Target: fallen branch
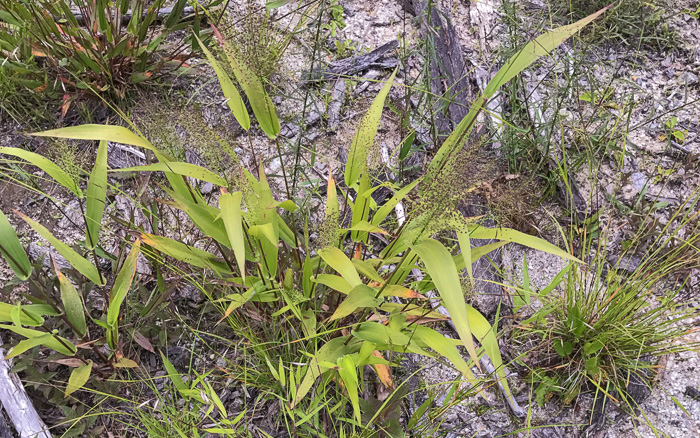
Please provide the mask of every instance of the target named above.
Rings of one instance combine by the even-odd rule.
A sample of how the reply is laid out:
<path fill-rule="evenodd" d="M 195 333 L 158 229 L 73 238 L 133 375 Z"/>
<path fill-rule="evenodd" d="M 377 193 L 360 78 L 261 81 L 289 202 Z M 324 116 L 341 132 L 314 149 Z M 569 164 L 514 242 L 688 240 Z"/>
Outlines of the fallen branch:
<path fill-rule="evenodd" d="M 48 428 L 35 410 L 19 378 L 16 373 L 11 372 L 11 362 L 5 359 L 4 351 L 0 348 L 0 400 L 12 423 L 20 438 L 52 438 Z M 0 337 L 0 345 L 3 343 Z"/>
<path fill-rule="evenodd" d="M 329 63 L 325 69 L 315 70 L 312 74 L 312 79 L 322 80 L 342 76 L 353 76 L 362 71 L 370 68 L 381 69 L 388 69 L 393 68 L 397 65 L 398 61 L 397 57 L 392 55 L 394 51 L 398 46 L 398 40 L 393 40 L 368 53 L 361 55 L 336 61 Z"/>

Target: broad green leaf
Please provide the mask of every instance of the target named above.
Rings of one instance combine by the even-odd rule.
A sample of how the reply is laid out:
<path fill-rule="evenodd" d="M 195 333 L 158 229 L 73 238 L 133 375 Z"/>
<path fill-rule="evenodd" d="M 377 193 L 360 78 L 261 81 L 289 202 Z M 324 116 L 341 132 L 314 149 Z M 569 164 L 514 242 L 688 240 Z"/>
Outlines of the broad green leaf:
<path fill-rule="evenodd" d="M 385 281 L 378 273 L 372 265 L 372 264 L 365 260 L 353 259 L 351 261 L 358 272 L 362 275 L 373 281 L 375 281 L 381 284 Z"/>
<path fill-rule="evenodd" d="M 5 154 L 15 156 L 23 159 L 27 161 L 31 164 L 38 167 L 61 185 L 68 189 L 80 199 L 83 195 L 81 190 L 71 176 L 69 175 L 54 163 L 48 159 L 38 154 L 20 148 L 4 147 L 0 147 L 0 154 Z"/>
<path fill-rule="evenodd" d="M 374 322 L 364 322 L 358 329 L 353 331 L 353 335 L 360 339 L 373 344 L 378 348 L 400 352 L 408 351 L 417 354 L 431 356 L 431 354 L 421 348 L 412 341 L 410 332 L 404 333 L 397 329 Z"/>
<path fill-rule="evenodd" d="M 107 142 L 103 139 L 99 144 L 96 161 L 88 183 L 86 203 L 86 222 L 87 224 L 86 241 L 88 249 L 94 249 L 98 243 L 99 239 L 99 235 L 105 204 L 107 189 Z"/>
<path fill-rule="evenodd" d="M 349 294 L 353 287 L 342 277 L 336 275 L 326 274 L 318 274 L 313 280 L 313 281 L 324 285 L 334 290 L 345 294 Z"/>
<path fill-rule="evenodd" d="M 42 237 L 51 243 L 54 248 L 77 270 L 98 286 L 104 286 L 105 281 L 95 266 L 90 262 L 81 256 L 66 244 L 57 239 L 43 226 L 21 213 L 16 211 L 17 214 L 24 220 Z"/>
<path fill-rule="evenodd" d="M 405 196 L 422 180 L 420 178 L 406 186 L 395 193 L 393 197 L 388 200 L 385 204 L 380 207 L 374 215 L 371 222 L 374 225 L 379 226 L 388 215 Z"/>
<path fill-rule="evenodd" d="M 30 338 L 21 341 L 15 346 L 11 350 L 7 355 L 5 359 L 10 359 L 19 355 L 30 349 L 40 345 L 44 345 L 46 343 L 51 343 L 54 339 L 54 335 L 50 333 L 43 333 L 45 334 Z"/>
<path fill-rule="evenodd" d="M 575 23 L 557 28 L 541 35 L 523 47 L 520 51 L 510 58 L 489 82 L 485 88 L 482 96 L 474 100 L 469 112 L 447 138 L 429 165 L 426 178 L 427 181 L 435 181 L 437 176 L 444 168 L 449 167 L 456 157 L 456 152 L 461 149 L 468 138 L 478 115 L 492 96 L 505 84 L 528 67 L 543 55 L 547 55 L 567 39 L 606 11 L 611 6 L 607 6 L 599 11 Z"/>
<path fill-rule="evenodd" d="M 32 267 L 27 255 L 20 242 L 14 229 L 2 211 L 0 211 L 0 254 L 8 263 L 10 267 L 20 280 L 26 280 L 30 275 L 32 271 Z"/>
<path fill-rule="evenodd" d="M 380 298 L 374 298 L 377 294 L 377 290 L 363 284 L 358 284 L 349 293 L 347 297 L 337 308 L 329 320 L 331 321 L 342 318 L 351 314 L 359 308 L 373 307 L 377 306 L 384 301 Z"/>
<path fill-rule="evenodd" d="M 71 394 L 84 386 L 89 379 L 93 365 L 92 361 L 88 361 L 88 363 L 82 365 L 74 369 L 71 373 L 65 392 L 64 397 L 67 397 Z"/>
<path fill-rule="evenodd" d="M 195 35 L 200 47 L 209 61 L 217 76 L 224 95 L 227 99 L 227 103 L 236 119 L 243 129 L 247 131 L 250 127 L 250 122 L 249 115 L 240 94 L 228 75 L 216 59 L 196 35 Z"/>
<path fill-rule="evenodd" d="M 136 172 L 157 171 L 170 172 L 179 175 L 185 176 L 204 181 L 224 187 L 228 185 L 225 179 L 205 168 L 190 163 L 174 161 L 167 162 L 162 161 L 148 165 L 116 169 L 111 172 Z"/>
<path fill-rule="evenodd" d="M 323 373 L 330 368 L 320 364 L 325 362 L 335 363 L 338 358 L 350 353 L 356 348 L 356 343 L 350 342 L 346 343 L 348 338 L 343 336 L 331 340 L 318 349 L 313 357 L 308 364 L 308 368 L 296 391 L 296 398 L 290 404 L 292 409 L 299 401 L 303 399 L 312 387 L 314 382 Z"/>
<path fill-rule="evenodd" d="M 466 224 L 469 231 L 470 238 L 475 239 L 493 239 L 506 241 L 515 243 L 548 253 L 577 262 L 581 263 L 580 260 L 556 246 L 540 238 L 523 233 L 516 230 L 505 228 L 489 228 L 481 226 L 477 224 Z"/>
<path fill-rule="evenodd" d="M 505 371 L 496 336 L 490 324 L 482 314 L 471 306 L 466 305 L 467 313 L 470 322 L 470 326 L 473 334 L 479 341 L 488 355 L 495 369 L 499 380 L 503 387 L 505 396 L 510 399 L 514 399 L 506 379 Z"/>
<path fill-rule="evenodd" d="M 137 259 L 140 252 L 140 241 L 137 239 L 132 246 L 131 250 L 114 282 L 110 295 L 106 321 L 108 326 L 107 335 L 107 340 L 110 347 L 115 352 L 118 347 L 118 322 L 121 306 L 128 293 L 131 288 L 136 271 L 137 265 Z"/>
<path fill-rule="evenodd" d="M 377 133 L 386 98 L 392 85 L 398 69 L 396 69 L 387 81 L 374 100 L 371 106 L 363 118 L 351 144 L 345 172 L 345 184 L 349 187 L 353 185 L 367 169 L 367 159 Z"/>
<path fill-rule="evenodd" d="M 346 355 L 337 360 L 338 372 L 344 384 L 352 405 L 356 420 L 358 424 L 361 424 L 361 412 L 359 403 L 358 388 L 358 381 L 356 365 L 351 355 Z"/>
<path fill-rule="evenodd" d="M 235 76 L 239 84 L 248 98 L 254 113 L 262 130 L 271 138 L 275 138 L 280 132 L 280 123 L 273 104 L 269 96 L 265 90 L 261 81 L 247 65 L 236 57 L 236 53 L 220 33 L 216 27 L 212 24 L 212 28 L 216 36 L 223 48 Z"/>
<path fill-rule="evenodd" d="M 414 325 L 414 334 L 427 346 L 450 361 L 465 377 L 470 383 L 475 384 L 477 382 L 470 368 L 464 360 L 456 346 L 454 340 L 449 339 L 436 331 L 427 327 L 419 325 Z"/>
<path fill-rule="evenodd" d="M 142 242 L 173 258 L 201 268 L 210 269 L 220 273 L 228 273 L 230 272 L 225 263 L 218 261 L 216 256 L 208 252 L 165 237 L 142 233 L 141 238 Z"/>
<path fill-rule="evenodd" d="M 83 303 L 79 293 L 73 285 L 60 271 L 54 261 L 54 266 L 59 282 L 61 297 L 66 316 L 77 332 L 76 334 L 81 338 L 87 333 L 85 314 Z"/>
<path fill-rule="evenodd" d="M 319 254 L 326 263 L 340 274 L 353 287 L 360 285 L 362 282 L 356 269 L 348 257 L 339 249 L 335 247 L 327 247 L 320 251 Z"/>
<path fill-rule="evenodd" d="M 32 326 L 41 326 L 44 321 L 43 315 L 59 316 L 59 314 L 50 305 L 44 304 L 21 305 L 20 322 L 21 325 Z M 13 309 L 17 307 L 17 306 L 11 304 L 0 302 L 0 322 L 12 322 L 13 320 L 11 314 Z"/>
<path fill-rule="evenodd" d="M 41 344 L 57 352 L 68 356 L 72 356 L 76 353 L 77 349 L 71 342 L 64 338 L 58 336 L 54 334 L 49 338 L 42 338 L 43 342 Z M 47 334 L 47 332 L 24 328 L 16 325 L 0 325 L 0 328 L 8 330 L 30 339 L 41 337 Z"/>
<path fill-rule="evenodd" d="M 219 204 L 221 212 L 221 218 L 223 222 L 243 281 L 245 281 L 245 240 L 243 231 L 241 202 L 242 196 L 242 192 L 236 192 L 232 194 L 228 193 L 222 194 L 219 199 Z"/>
<path fill-rule="evenodd" d="M 456 267 L 450 254 L 441 243 L 433 239 L 425 239 L 412 247 L 426 266 L 426 269 L 437 289 L 464 345 L 473 361 L 480 367 L 473 341 L 470 324 L 465 305 L 464 296 Z"/>
<path fill-rule="evenodd" d="M 86 140 L 98 140 L 138 146 L 155 151 L 155 149 L 151 143 L 143 137 L 137 135 L 125 127 L 112 125 L 84 124 L 86 125 L 74 126 L 30 134 L 35 136 L 64 138 Z"/>

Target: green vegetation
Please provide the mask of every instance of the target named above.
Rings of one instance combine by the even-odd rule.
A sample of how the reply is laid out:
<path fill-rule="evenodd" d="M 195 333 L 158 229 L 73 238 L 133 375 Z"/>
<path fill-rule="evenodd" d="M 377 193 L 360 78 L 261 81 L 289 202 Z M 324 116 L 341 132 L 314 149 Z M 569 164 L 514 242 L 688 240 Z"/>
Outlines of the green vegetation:
<path fill-rule="evenodd" d="M 686 283 L 677 274 L 699 267 L 697 197 L 681 206 L 665 226 L 651 215 L 669 205 L 646 200 L 644 190 L 631 210 L 621 257 L 609 267 L 610 230 L 600 222 L 617 211 L 578 212 L 572 201 L 567 206 L 570 217 L 561 247 L 523 231 L 541 230 L 521 219 L 532 205 L 552 193 L 563 180 L 572 198 L 569 172 L 587 166 L 594 178 L 605 157 L 624 164 L 619 127 L 632 110 L 605 85 L 593 80 L 584 91 L 570 79 L 563 93 L 580 100 L 582 122 L 567 151 L 552 139 L 567 120 L 558 116 L 565 99 L 554 99 L 533 121 L 528 80 L 520 75 L 607 11 L 607 7 L 523 43 L 511 28 L 513 50 L 458 125 L 428 156 L 412 123 L 411 94 L 430 95 L 421 78 L 409 78 L 406 52 L 361 116 L 342 166 L 321 173 L 314 167 L 318 145 L 287 142 L 273 92 L 280 59 L 306 24 L 336 37 L 345 13 L 339 1 L 248 3 L 242 18 L 212 13 L 221 1 L 195 10 L 194 17 L 181 18 L 187 2 L 178 0 L 164 18 L 157 15 L 164 2 L 80 2 L 81 17 L 91 17 L 86 27 L 64 2 L 43 0 L 35 5 L 1 0 L 0 44 L 5 57 L 10 43 L 18 49 L 0 70 L 0 107 L 20 119 L 26 105 L 46 93 L 90 91 L 107 103 L 109 122 L 60 127 L 31 134 L 51 142 L 50 152 L 0 145 L 0 177 L 43 201 L 48 213 L 29 218 L 22 204 L 0 213 L 0 254 L 14 274 L 0 303 L 0 328 L 13 333 L 9 355 L 46 401 L 62 407 L 64 418 L 52 426 L 64 436 L 98 436 L 106 427 L 148 437 L 272 436 L 256 421 L 263 417 L 292 436 L 403 436 L 408 429 L 417 436 L 438 436 L 450 408 L 497 386 L 511 407 L 517 398 L 506 377 L 507 362 L 498 338 L 505 332 L 520 354 L 512 364 L 526 367 L 535 402 L 542 404 L 556 394 L 567 404 L 585 391 L 636 407 L 627 390 L 630 381 L 648 383 L 661 355 L 696 347 L 675 342 L 689 332 L 684 323 L 697 311 L 677 298 Z M 495 318 L 464 302 L 475 288 L 474 266 L 511 242 L 569 263 L 544 290 L 533 291 L 525 263 L 523 284 L 501 285 L 512 291 L 514 316 L 505 319 L 500 305 Z M 196 109 L 174 100 L 165 108 L 146 102 L 123 112 L 119 104 L 137 84 L 158 84 L 158 76 L 175 73 L 197 54 L 212 68 L 240 136 L 210 128 Z M 539 177 L 486 185 L 476 167 L 487 168 L 464 145 L 490 110 L 486 103 L 502 93 L 511 109 L 503 121 L 503 159 L 513 180 L 529 173 Z M 451 368 L 459 377 L 428 388 L 413 388 L 408 382 L 422 370 L 406 370 L 404 363 L 410 354 Z M 400 131 L 395 179 L 377 170 L 375 154 L 381 130 L 390 116 Z M 512 228 L 484 225 L 482 216 L 466 217 L 460 210 L 474 191 L 495 191 L 486 201 Z M 112 168 L 110 152 L 119 146 L 144 158 L 137 166 Z M 53 209 L 76 224 L 80 236 L 62 236 L 53 228 Z M 687 135 L 676 118 L 667 118 L 665 134 L 681 144 Z M 51 251 L 36 258 L 24 243 L 26 233 Z M 275 8 L 300 14 L 283 29 Z M 335 41 L 338 58 L 354 51 L 351 41 Z M 428 396 L 410 411 L 406 407 L 420 390 Z M 221 401 L 234 390 L 240 393 L 233 408 Z M 451 338 L 438 324 L 449 320 L 457 335 Z M 398 87 L 405 86 L 405 103 L 391 97 Z M 128 3 L 133 12 L 127 26 L 120 22 Z M 543 307 L 522 318 L 535 300 Z M 438 303 L 451 315 L 447 318 L 433 307 Z M 479 416 L 493 407 L 479 405 L 475 409 Z M 265 165 L 274 160 L 280 164 L 272 171 Z M 423 164 L 409 161 L 426 154 Z"/>

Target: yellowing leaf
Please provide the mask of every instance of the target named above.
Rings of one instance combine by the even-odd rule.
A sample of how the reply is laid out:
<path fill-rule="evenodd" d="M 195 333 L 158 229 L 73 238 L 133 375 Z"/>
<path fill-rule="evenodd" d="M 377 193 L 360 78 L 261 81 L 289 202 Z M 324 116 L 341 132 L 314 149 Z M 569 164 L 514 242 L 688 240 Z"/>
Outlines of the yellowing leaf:
<path fill-rule="evenodd" d="M 36 136 L 63 138 L 89 140 L 98 140 L 140 146 L 150 150 L 155 150 L 152 144 L 143 137 L 141 137 L 126 128 L 121 126 L 111 125 L 85 124 L 86 125 L 74 126 L 30 134 Z"/>
<path fill-rule="evenodd" d="M 93 364 L 92 361 L 88 361 L 88 363 L 76 368 L 72 371 L 66 388 L 64 397 L 67 397 L 74 392 L 83 387 L 88 380 L 90 376 Z"/>

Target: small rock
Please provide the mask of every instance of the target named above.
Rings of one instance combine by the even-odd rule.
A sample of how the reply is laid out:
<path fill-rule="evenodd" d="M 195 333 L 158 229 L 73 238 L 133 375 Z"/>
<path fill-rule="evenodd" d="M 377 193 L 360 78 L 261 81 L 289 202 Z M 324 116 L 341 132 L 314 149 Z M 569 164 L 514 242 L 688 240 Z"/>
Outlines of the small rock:
<path fill-rule="evenodd" d="M 44 256 L 43 265 L 51 269 L 51 261 L 50 259 L 52 256 L 59 268 L 63 270 L 72 268 L 70 264 L 66 259 L 56 252 L 51 250 L 51 249 L 48 245 L 44 246 L 39 245 L 35 242 L 31 242 L 28 247 L 28 254 L 32 260 L 37 260 L 39 257 Z"/>
<path fill-rule="evenodd" d="M 679 83 L 683 85 L 694 85 L 696 84 L 700 81 L 697 75 L 691 72 L 686 71 L 686 72 L 681 73 L 678 78 Z"/>
<path fill-rule="evenodd" d="M 686 386 L 686 391 L 685 389 L 684 395 L 685 395 L 695 400 L 696 400 L 700 401 L 700 391 L 697 389 L 690 386 Z"/>
<path fill-rule="evenodd" d="M 205 182 L 201 187 L 200 189 L 202 194 L 207 194 L 211 193 L 214 189 L 214 185 L 210 182 Z"/>
<path fill-rule="evenodd" d="M 57 225 L 61 228 L 72 228 L 77 226 L 81 227 L 84 223 L 81 212 L 80 201 L 76 199 L 70 201 L 67 205 L 63 207 L 63 212 L 66 214 L 61 219 Z"/>
<path fill-rule="evenodd" d="M 648 179 L 645 174 L 644 174 L 640 172 L 634 172 L 631 176 L 632 185 L 633 185 L 635 189 L 639 191 L 643 189 L 646 184 L 648 183 Z"/>

